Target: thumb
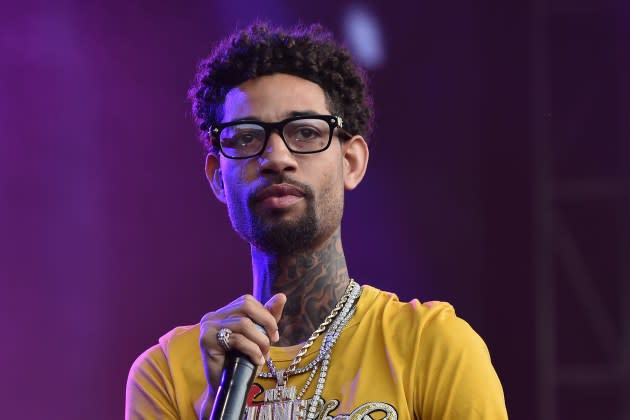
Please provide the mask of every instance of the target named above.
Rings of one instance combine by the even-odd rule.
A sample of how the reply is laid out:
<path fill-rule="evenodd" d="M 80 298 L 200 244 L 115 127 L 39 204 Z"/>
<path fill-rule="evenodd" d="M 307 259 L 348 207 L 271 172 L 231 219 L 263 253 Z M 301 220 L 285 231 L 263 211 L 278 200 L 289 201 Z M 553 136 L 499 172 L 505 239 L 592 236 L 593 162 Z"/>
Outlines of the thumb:
<path fill-rule="evenodd" d="M 271 314 L 275 319 L 278 323 L 282 317 L 282 313 L 287 300 L 286 294 L 281 293 L 277 293 L 270 298 L 264 305 L 264 306 Z M 269 336 L 274 343 L 280 339 L 277 330 Z"/>

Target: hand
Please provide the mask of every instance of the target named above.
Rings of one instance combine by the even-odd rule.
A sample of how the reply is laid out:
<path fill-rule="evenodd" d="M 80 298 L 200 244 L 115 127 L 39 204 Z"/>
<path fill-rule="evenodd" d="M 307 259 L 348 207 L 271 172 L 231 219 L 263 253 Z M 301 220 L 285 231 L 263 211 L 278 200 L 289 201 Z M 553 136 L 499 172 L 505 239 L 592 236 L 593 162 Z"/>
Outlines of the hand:
<path fill-rule="evenodd" d="M 250 295 L 242 296 L 226 306 L 216 311 L 205 314 L 200 321 L 200 344 L 206 379 L 209 385 L 208 397 L 204 404 L 207 406 L 213 398 L 218 387 L 225 358 L 225 351 L 217 341 L 217 332 L 224 327 L 233 331 L 229 338 L 229 346 L 231 350 L 237 350 L 249 357 L 252 362 L 260 367 L 265 363 L 265 359 L 268 355 L 271 342 L 279 341 L 278 324 L 287 299 L 284 294 L 280 293 L 273 296 L 263 305 Z M 254 323 L 263 327 L 268 335 L 263 334 Z"/>

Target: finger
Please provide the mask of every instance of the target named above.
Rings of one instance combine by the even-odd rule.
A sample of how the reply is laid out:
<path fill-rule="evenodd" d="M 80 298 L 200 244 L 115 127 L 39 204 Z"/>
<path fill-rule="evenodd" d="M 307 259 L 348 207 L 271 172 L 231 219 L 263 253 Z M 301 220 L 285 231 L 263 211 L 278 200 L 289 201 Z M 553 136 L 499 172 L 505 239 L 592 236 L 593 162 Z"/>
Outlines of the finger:
<path fill-rule="evenodd" d="M 266 302 L 264 306 L 274 318 L 277 324 L 281 318 L 283 310 L 287 300 L 287 296 L 282 293 L 278 293 L 273 296 Z M 277 328 L 273 331 L 269 331 L 269 336 L 272 342 L 277 342 L 279 339 L 279 334 Z"/>
<path fill-rule="evenodd" d="M 270 340 L 262 327 L 254 323 L 250 318 L 244 317 L 237 317 L 225 319 L 221 323 L 222 328 L 229 328 L 234 333 L 240 334 L 257 345 L 263 354 L 267 354 L 270 346 Z"/>
<path fill-rule="evenodd" d="M 244 295 L 241 307 L 242 314 L 250 318 L 255 323 L 263 327 L 269 337 L 273 340 L 275 331 L 275 337 L 278 337 L 277 330 L 278 330 L 277 321 L 270 311 L 251 295 Z"/>
<path fill-rule="evenodd" d="M 237 332 L 233 332 L 230 336 L 228 342 L 231 351 L 234 350 L 238 351 L 246 356 L 255 364 L 259 366 L 265 363 L 265 359 L 262 351 L 260 347 L 254 342 L 245 336 Z"/>
<path fill-rule="evenodd" d="M 217 334 L 217 325 L 214 326 L 206 325 L 201 328 L 200 333 L 200 344 L 205 374 L 211 389 L 216 390 L 219 383 L 222 367 L 224 363 L 226 350 L 218 341 Z M 238 332 L 231 332 L 228 336 L 227 343 L 230 351 L 234 350 L 243 354 L 257 366 L 262 366 L 265 362 L 263 355 L 268 351 L 269 345 L 269 341 L 266 336 L 258 331 L 251 320 L 247 320 L 249 323 L 249 329 L 254 329 L 263 341 L 263 348 L 258 344 Z M 228 324 L 236 330 L 241 328 L 237 320 Z M 230 328 L 224 327 L 218 326 L 222 328 Z"/>
<path fill-rule="evenodd" d="M 245 313 L 252 310 L 257 311 L 258 306 L 262 307 L 262 305 L 256 298 L 249 294 L 247 294 L 237 298 L 222 308 L 214 312 L 205 315 L 215 314 L 220 315 L 224 317 L 235 315 L 248 315 Z"/>

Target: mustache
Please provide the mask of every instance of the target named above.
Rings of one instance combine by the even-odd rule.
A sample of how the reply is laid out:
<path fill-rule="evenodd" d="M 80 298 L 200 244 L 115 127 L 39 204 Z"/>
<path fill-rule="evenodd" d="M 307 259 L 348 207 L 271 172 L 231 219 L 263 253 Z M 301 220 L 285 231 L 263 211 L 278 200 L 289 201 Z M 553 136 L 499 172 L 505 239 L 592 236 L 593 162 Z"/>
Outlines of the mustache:
<path fill-rule="evenodd" d="M 285 184 L 293 186 L 303 192 L 305 198 L 309 199 L 313 198 L 314 194 L 312 188 L 307 185 L 290 178 L 284 175 L 280 175 L 261 180 L 259 184 L 255 186 L 249 195 L 248 199 L 248 203 L 250 206 L 254 204 L 259 193 L 265 189 L 271 186 L 281 184 Z"/>

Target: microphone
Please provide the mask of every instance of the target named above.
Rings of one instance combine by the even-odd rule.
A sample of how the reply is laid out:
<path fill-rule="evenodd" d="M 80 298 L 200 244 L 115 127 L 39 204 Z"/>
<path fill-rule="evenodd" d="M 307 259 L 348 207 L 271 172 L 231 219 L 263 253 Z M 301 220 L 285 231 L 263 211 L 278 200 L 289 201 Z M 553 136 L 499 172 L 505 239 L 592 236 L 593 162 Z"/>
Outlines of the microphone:
<path fill-rule="evenodd" d="M 256 365 L 246 356 L 240 352 L 233 350 L 226 354 L 226 358 L 222 372 L 219 386 L 209 420 L 241 420 L 243 415 L 247 395 L 252 385 L 256 371 Z M 266 332 L 262 326 L 256 324 L 257 328 L 266 335 Z"/>

